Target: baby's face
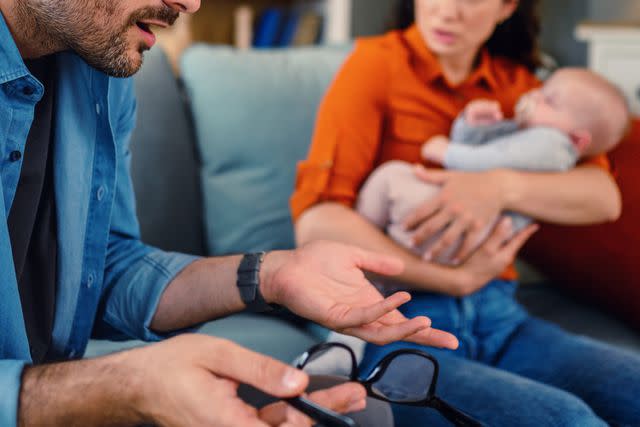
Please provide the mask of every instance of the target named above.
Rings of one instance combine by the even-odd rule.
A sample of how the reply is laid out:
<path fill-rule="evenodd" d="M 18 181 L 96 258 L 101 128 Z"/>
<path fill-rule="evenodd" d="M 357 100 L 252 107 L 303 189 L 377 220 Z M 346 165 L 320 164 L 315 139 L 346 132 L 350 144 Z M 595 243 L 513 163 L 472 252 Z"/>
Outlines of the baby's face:
<path fill-rule="evenodd" d="M 576 108 L 582 97 L 575 83 L 559 74 L 550 78 L 543 87 L 531 91 L 521 97 L 516 107 L 516 120 L 524 127 L 544 126 L 558 129 L 568 134 L 576 129 L 580 123 L 577 113 L 580 109 Z"/>

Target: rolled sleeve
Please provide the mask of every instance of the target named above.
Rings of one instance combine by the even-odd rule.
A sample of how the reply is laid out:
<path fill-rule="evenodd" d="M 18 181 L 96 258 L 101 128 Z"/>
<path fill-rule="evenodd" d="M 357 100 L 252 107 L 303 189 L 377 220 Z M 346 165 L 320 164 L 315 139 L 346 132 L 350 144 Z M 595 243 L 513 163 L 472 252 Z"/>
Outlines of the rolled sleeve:
<path fill-rule="evenodd" d="M 26 364 L 24 361 L 10 360 L 0 360 L 0 385 L 1 389 L 0 408 L 0 426 L 12 427 L 17 426 L 18 411 L 21 386 L 21 379 L 24 368 Z"/>
<path fill-rule="evenodd" d="M 131 338 L 147 341 L 156 341 L 175 334 L 161 335 L 153 332 L 150 327 L 162 294 L 174 278 L 186 267 L 199 258 L 193 256 L 167 252 L 148 246 L 141 242 L 139 225 L 136 214 L 134 190 L 130 173 L 131 159 L 130 142 L 135 123 L 136 106 L 131 79 L 114 83 L 124 85 L 121 91 L 119 120 L 114 129 L 117 154 L 116 186 L 109 232 L 102 291 L 97 321 L 93 332 L 95 337 L 113 339 Z"/>
<path fill-rule="evenodd" d="M 198 259 L 197 257 L 157 250 L 152 250 L 128 268 L 117 280 L 107 298 L 105 304 L 103 319 L 110 327 L 130 337 L 147 341 L 158 341 L 184 331 L 178 331 L 167 334 L 159 334 L 151 330 L 150 326 L 159 304 L 162 295 L 169 284 L 183 269 Z"/>
<path fill-rule="evenodd" d="M 360 187 L 374 167 L 382 137 L 383 123 L 387 104 L 389 67 L 385 47 L 365 40 L 359 40 L 353 52 L 342 67 L 326 94 L 319 108 L 311 149 L 307 159 L 298 165 L 295 191 L 290 201 L 292 215 L 295 221 L 306 210 L 315 204 L 325 201 L 337 202 L 352 207 L 355 202 Z"/>

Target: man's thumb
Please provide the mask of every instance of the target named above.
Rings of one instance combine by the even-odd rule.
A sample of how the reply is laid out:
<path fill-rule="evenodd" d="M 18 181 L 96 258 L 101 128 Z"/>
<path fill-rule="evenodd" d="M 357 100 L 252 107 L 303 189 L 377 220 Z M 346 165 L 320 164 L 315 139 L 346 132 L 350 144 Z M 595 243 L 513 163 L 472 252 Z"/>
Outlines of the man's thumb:
<path fill-rule="evenodd" d="M 303 393 L 307 386 L 309 381 L 308 375 L 303 372 L 272 358 L 251 351 L 229 341 L 219 339 L 213 359 L 209 369 L 218 376 L 227 378 L 242 383 L 250 385 L 266 393 L 279 397 L 290 397 L 297 396 Z"/>

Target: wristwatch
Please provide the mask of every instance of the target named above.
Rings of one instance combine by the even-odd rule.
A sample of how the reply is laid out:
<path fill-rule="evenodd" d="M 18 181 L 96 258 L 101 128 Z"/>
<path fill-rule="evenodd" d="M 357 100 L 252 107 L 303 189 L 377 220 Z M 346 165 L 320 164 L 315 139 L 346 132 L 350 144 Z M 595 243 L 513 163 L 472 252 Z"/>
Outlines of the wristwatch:
<path fill-rule="evenodd" d="M 264 299 L 260 291 L 260 268 L 266 254 L 264 251 L 257 253 L 250 253 L 244 255 L 238 269 L 237 276 L 237 284 L 240 294 L 242 300 L 246 306 L 247 311 L 258 313 L 264 313 L 273 311 L 280 307 L 276 305 L 267 303 Z"/>

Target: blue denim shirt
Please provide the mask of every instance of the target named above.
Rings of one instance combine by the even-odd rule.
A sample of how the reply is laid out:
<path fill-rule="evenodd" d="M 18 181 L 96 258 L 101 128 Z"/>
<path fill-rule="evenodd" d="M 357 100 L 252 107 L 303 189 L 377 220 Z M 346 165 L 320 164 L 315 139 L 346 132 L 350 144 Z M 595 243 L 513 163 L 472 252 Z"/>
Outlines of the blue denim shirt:
<path fill-rule="evenodd" d="M 57 297 L 51 349 L 56 356 L 71 359 L 81 357 L 92 334 L 100 338 L 157 340 L 161 338 L 148 328 L 164 289 L 177 274 L 196 258 L 185 255 L 166 253 L 141 243 L 129 170 L 130 157 L 129 142 L 135 123 L 135 98 L 131 79 L 115 79 L 93 69 L 72 52 L 58 53 L 59 76 L 55 104 L 54 179 L 58 233 Z M 0 426 L 15 426 L 22 370 L 31 360 L 17 284 L 7 221 L 20 176 L 21 161 L 14 152 L 23 153 L 36 104 L 43 96 L 43 87 L 27 70 L 5 22 L 0 13 Z"/>

